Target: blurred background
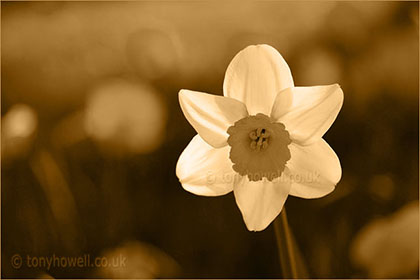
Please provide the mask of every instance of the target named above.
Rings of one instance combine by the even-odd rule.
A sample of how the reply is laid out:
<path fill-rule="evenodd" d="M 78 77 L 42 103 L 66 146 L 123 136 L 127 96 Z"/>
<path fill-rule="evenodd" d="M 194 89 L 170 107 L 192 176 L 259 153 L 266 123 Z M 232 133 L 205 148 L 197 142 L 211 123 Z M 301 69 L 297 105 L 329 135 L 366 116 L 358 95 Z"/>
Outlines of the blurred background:
<path fill-rule="evenodd" d="M 309 200 L 289 197 L 286 203 L 290 224 L 311 278 L 417 278 L 419 269 L 419 161 L 418 139 L 419 43 L 419 2 L 271 2 L 162 1 L 150 2 L 2 2 L 1 7 L 1 129 L 1 184 L 1 277 L 10 278 L 277 278 L 282 276 L 272 226 L 259 233 L 248 232 L 232 194 L 215 198 L 195 196 L 183 190 L 175 175 L 175 165 L 180 154 L 195 134 L 180 110 L 177 95 L 181 87 L 221 95 L 224 73 L 232 57 L 247 45 L 267 43 L 278 49 L 290 66 L 296 85 L 305 86 L 340 83 L 345 95 L 344 107 L 325 138 L 339 156 L 343 170 L 343 176 L 335 191 L 323 199 Z M 127 263 L 125 267 L 39 268 L 12 268 L 11 257 L 16 254 L 35 256 L 80 256 L 87 253 L 93 256 L 126 256 Z"/>

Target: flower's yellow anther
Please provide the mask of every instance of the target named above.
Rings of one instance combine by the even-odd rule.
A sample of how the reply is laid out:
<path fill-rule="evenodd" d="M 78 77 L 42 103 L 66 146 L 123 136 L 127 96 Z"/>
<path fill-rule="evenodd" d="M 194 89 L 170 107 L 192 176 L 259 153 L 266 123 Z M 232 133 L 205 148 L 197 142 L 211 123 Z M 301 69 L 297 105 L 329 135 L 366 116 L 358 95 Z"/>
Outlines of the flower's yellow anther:
<path fill-rule="evenodd" d="M 255 150 L 257 147 L 257 143 L 254 141 L 253 140 L 250 144 L 251 149 Z"/>
<path fill-rule="evenodd" d="M 264 141 L 262 144 L 262 148 L 265 149 L 268 147 L 268 140 Z"/>
<path fill-rule="evenodd" d="M 251 149 L 258 151 L 260 151 L 262 149 L 266 149 L 268 146 L 268 139 L 270 135 L 270 133 L 264 128 L 257 128 L 257 129 L 250 132 L 249 135 L 250 139 L 252 140 L 250 144 Z"/>
<path fill-rule="evenodd" d="M 257 133 L 256 135 L 256 131 L 252 131 L 249 133 L 249 137 L 253 140 L 257 140 L 258 138 Z"/>

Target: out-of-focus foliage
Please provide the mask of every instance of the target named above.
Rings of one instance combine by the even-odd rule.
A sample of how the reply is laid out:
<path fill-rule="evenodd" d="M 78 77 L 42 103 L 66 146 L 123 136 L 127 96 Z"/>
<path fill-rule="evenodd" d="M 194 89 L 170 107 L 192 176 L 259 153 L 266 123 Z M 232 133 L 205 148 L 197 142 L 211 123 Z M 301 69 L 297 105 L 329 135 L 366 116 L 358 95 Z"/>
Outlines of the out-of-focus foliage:
<path fill-rule="evenodd" d="M 184 87 L 222 95 L 223 72 L 235 54 L 247 45 L 267 43 L 279 50 L 291 67 L 296 86 L 340 83 L 345 95 L 344 107 L 325 138 L 339 155 L 344 175 L 333 193 L 322 199 L 306 200 L 290 197 L 286 204 L 290 223 L 311 278 L 418 277 L 418 266 L 395 258 L 419 244 L 409 240 L 418 233 L 418 222 L 400 207 L 418 200 L 418 81 L 419 73 L 418 2 L 300 2 L 259 2 L 186 1 L 142 2 L 2 2 L 2 84 L 2 277 L 67 277 L 107 277 L 276 278 L 281 276 L 272 226 L 260 233 L 247 232 L 232 195 L 209 199 L 184 192 L 174 174 L 177 158 L 195 133 L 183 116 L 178 103 L 178 90 Z M 12 268 L 10 260 L 14 254 L 37 256 L 82 256 L 85 252 L 94 257 L 126 255 L 129 265 L 115 269 L 85 267 L 79 268 Z M 401 227 L 408 227 L 403 235 L 398 233 Z"/>

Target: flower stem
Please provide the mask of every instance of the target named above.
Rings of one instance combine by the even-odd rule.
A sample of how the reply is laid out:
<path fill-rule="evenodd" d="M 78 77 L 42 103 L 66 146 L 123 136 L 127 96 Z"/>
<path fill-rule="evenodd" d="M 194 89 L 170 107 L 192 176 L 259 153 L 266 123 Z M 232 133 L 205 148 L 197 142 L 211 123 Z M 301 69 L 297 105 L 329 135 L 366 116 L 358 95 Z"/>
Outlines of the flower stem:
<path fill-rule="evenodd" d="M 296 256 L 294 248 L 293 241 L 290 228 L 289 227 L 287 219 L 286 209 L 284 207 L 280 214 L 274 221 L 274 226 L 279 255 L 283 278 L 291 279 L 295 279 L 299 278 L 297 267 Z"/>

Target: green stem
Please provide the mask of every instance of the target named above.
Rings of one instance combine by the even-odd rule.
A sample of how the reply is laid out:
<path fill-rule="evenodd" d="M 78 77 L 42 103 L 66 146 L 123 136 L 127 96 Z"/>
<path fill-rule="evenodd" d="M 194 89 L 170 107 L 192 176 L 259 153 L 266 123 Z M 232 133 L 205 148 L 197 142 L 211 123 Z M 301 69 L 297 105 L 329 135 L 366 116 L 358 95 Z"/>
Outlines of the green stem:
<path fill-rule="evenodd" d="M 292 279 L 297 279 L 298 277 L 297 265 L 296 258 L 291 231 L 289 227 L 287 217 L 286 210 L 284 207 L 280 214 L 274 221 L 274 226 L 278 249 L 283 278 Z"/>

